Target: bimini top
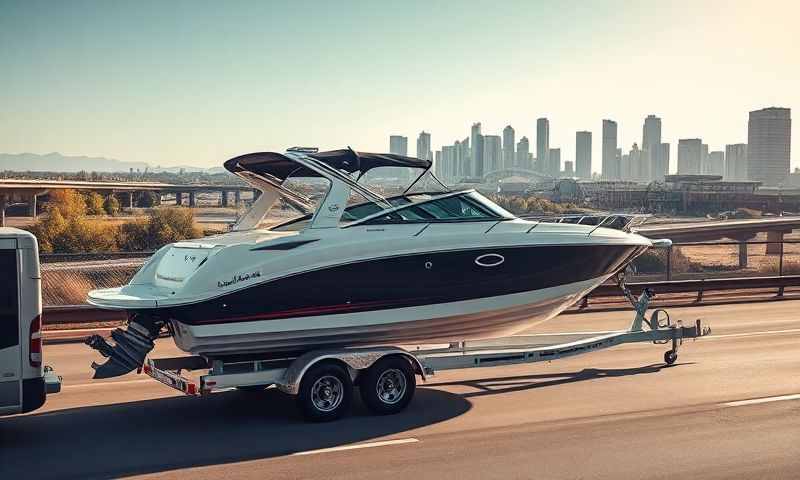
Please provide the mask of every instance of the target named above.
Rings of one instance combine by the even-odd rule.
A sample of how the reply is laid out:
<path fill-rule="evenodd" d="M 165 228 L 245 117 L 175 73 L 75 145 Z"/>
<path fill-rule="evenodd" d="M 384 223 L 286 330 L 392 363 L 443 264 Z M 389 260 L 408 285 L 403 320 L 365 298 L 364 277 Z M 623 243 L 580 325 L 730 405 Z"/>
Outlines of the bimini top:
<path fill-rule="evenodd" d="M 304 156 L 309 157 L 325 164 L 337 170 L 349 173 L 359 172 L 361 175 L 376 167 L 394 167 L 417 168 L 427 170 L 432 166 L 432 161 L 394 154 L 358 152 L 349 148 L 337 150 L 320 152 L 301 152 Z M 267 174 L 283 182 L 288 176 L 311 177 L 321 176 L 316 172 L 299 164 L 293 159 L 288 156 L 292 153 L 291 149 L 288 154 L 273 152 L 250 153 L 227 160 L 224 165 L 227 170 L 235 174 L 243 171 L 247 171 L 261 175 Z"/>

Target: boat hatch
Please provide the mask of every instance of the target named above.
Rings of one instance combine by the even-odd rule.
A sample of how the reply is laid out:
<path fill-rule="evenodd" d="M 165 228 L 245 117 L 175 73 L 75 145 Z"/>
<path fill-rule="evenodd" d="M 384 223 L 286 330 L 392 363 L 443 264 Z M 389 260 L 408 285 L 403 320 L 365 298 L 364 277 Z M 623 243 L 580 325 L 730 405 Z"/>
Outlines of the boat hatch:
<path fill-rule="evenodd" d="M 194 245 L 182 246 L 172 246 L 169 251 L 162 257 L 156 270 L 156 285 L 173 286 L 178 283 L 181 283 L 204 263 L 211 252 L 211 247 Z"/>

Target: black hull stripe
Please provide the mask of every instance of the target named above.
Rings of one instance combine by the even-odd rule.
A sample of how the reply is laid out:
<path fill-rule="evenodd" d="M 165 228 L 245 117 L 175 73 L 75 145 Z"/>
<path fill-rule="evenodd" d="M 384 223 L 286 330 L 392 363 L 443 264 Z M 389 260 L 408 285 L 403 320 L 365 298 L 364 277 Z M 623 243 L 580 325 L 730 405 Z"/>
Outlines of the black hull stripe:
<path fill-rule="evenodd" d="M 453 302 L 527 292 L 588 280 L 615 272 L 647 248 L 635 245 L 576 246 L 543 246 L 488 248 L 398 256 L 340 265 L 272 280 L 210 300 L 194 304 L 169 308 L 171 318 L 190 325 L 237 322 L 372 311 Z M 475 263 L 475 258 L 490 253 L 503 256 L 505 262 L 495 267 L 481 267 Z"/>

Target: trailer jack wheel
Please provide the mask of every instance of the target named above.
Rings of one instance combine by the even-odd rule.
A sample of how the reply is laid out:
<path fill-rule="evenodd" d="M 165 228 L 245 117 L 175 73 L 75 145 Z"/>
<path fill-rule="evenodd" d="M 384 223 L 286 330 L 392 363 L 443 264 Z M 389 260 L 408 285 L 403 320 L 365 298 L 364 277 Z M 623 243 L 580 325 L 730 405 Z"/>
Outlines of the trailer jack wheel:
<path fill-rule="evenodd" d="M 669 350 L 665 352 L 664 357 L 664 362 L 668 365 L 673 365 L 676 361 L 678 357 L 677 351 L 673 350 Z"/>

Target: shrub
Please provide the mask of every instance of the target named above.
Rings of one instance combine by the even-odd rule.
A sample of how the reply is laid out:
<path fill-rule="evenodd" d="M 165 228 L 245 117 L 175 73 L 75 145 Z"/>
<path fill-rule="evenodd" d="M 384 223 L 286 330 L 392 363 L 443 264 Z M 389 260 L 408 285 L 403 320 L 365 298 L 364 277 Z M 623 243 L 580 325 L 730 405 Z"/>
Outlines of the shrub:
<path fill-rule="evenodd" d="M 139 194 L 136 200 L 136 206 L 142 208 L 151 208 L 157 205 L 158 201 L 158 198 L 154 192 L 148 191 L 144 191 Z"/>
<path fill-rule="evenodd" d="M 105 215 L 106 213 L 104 206 L 104 198 L 96 192 L 92 192 L 87 195 L 85 199 L 86 209 L 86 213 L 89 215 Z"/>
<path fill-rule="evenodd" d="M 86 214 L 86 202 L 83 196 L 75 190 L 71 189 L 61 189 L 59 190 L 54 190 L 49 193 L 46 210 L 51 213 L 56 210 L 60 213 L 62 217 L 67 219 L 79 217 Z"/>
<path fill-rule="evenodd" d="M 166 244 L 182 240 L 199 237 L 202 233 L 194 223 L 193 213 L 190 209 L 174 208 L 162 208 L 150 211 L 146 219 L 132 221 L 121 225 L 119 229 L 119 246 L 122 250 L 129 251 L 154 250 Z"/>
<path fill-rule="evenodd" d="M 111 194 L 106 197 L 106 198 L 103 204 L 103 207 L 107 215 L 115 216 L 121 211 L 120 204 L 118 200 L 115 195 Z"/>

